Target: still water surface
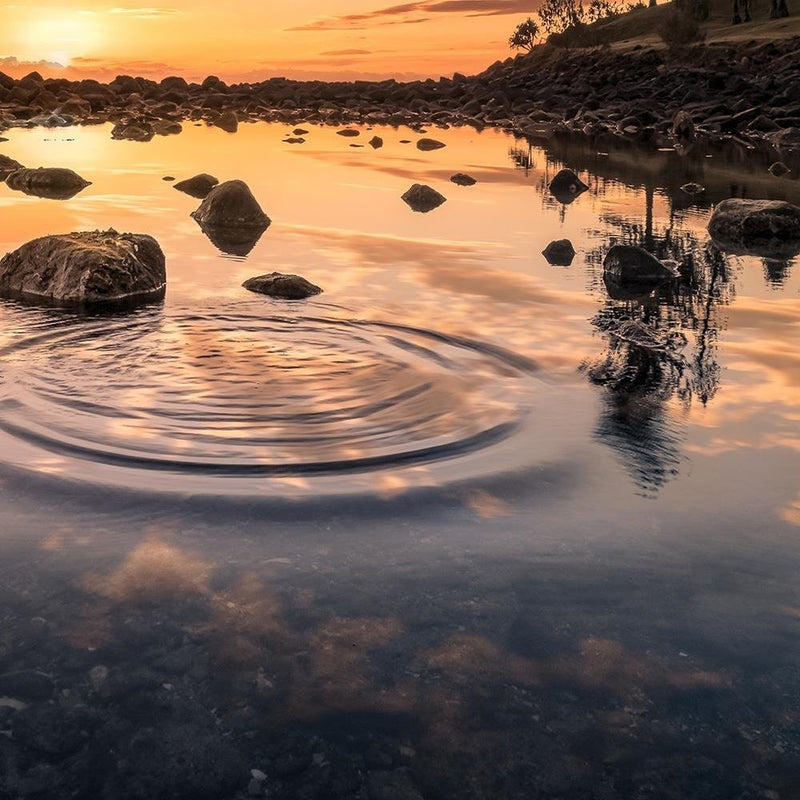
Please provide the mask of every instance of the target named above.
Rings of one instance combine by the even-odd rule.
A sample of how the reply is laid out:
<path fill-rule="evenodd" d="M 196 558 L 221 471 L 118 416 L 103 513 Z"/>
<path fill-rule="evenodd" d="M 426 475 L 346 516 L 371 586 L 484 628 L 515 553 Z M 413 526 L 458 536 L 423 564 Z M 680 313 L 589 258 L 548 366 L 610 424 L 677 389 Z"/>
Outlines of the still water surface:
<path fill-rule="evenodd" d="M 283 125 L 245 125 L 234 135 L 199 127 L 145 144 L 110 140 L 108 127 L 14 132 L 2 152 L 27 165 L 69 166 L 94 183 L 68 202 L 27 197 L 0 185 L 0 253 L 39 235 L 109 227 L 156 236 L 167 256 L 168 290 L 165 302 L 122 315 L 80 317 L 65 311 L 0 304 L 0 675 L 36 669 L 52 678 L 53 696 L 0 705 L 6 792 L 13 798 L 47 765 L 49 797 L 231 797 L 247 789 L 253 767 L 265 772 L 261 796 L 294 797 L 792 798 L 800 795 L 800 260 L 776 262 L 718 252 L 705 231 L 712 204 L 733 195 L 800 201 L 800 181 L 774 179 L 754 154 L 690 158 L 553 142 L 532 148 L 499 132 L 433 131 L 448 147 L 421 154 L 411 130 L 375 129 L 386 145 L 377 151 L 312 125 L 305 145 L 285 145 Z M 256 242 L 211 242 L 188 215 L 199 204 L 161 179 L 201 173 L 246 180 L 274 223 Z M 613 242 L 636 243 L 681 264 L 681 278 L 650 296 L 626 299 L 602 282 L 602 257 Z M 286 303 L 247 293 L 241 281 L 274 270 L 301 274 L 325 290 L 306 302 Z M 545 188 L 564 165 L 577 170 L 591 190 L 564 207 Z M 399 197 L 414 182 L 429 183 L 449 199 L 430 214 L 413 213 Z M 30 733 L 53 723 L 79 730 L 73 747 L 48 749 Z M 658 346 L 645 349 L 612 333 L 626 318 L 647 322 Z M 552 239 L 570 238 L 578 252 L 570 267 L 552 266 L 539 254 Z M 691 179 L 708 187 L 696 203 L 678 188 Z M 479 180 L 474 187 L 455 187 L 448 177 L 462 170 Z M 146 755 L 148 743 L 164 756 L 156 767 Z M 217 759 L 220 767 L 207 775 L 196 764 Z"/>

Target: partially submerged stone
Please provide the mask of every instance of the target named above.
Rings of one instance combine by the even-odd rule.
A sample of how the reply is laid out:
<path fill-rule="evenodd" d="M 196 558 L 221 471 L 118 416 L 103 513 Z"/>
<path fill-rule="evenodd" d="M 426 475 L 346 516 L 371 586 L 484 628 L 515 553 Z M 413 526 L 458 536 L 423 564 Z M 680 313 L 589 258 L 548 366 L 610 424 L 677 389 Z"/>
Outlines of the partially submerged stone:
<path fill-rule="evenodd" d="M 285 274 L 274 272 L 249 279 L 241 285 L 250 291 L 281 299 L 294 300 L 304 299 L 322 293 L 322 289 L 300 276 L 293 274 Z"/>
<path fill-rule="evenodd" d="M 231 180 L 215 186 L 208 194 L 199 207 L 191 216 L 201 224 L 214 227 L 264 230 L 270 225 L 271 221 L 261 208 L 246 183 L 240 180 Z"/>
<path fill-rule="evenodd" d="M 343 129 L 338 131 L 337 130 L 337 135 L 344 137 L 349 137 L 351 138 L 360 136 L 360 131 L 353 129 Z"/>
<path fill-rule="evenodd" d="M 204 199 L 219 182 L 217 178 L 208 174 L 202 173 L 174 184 L 174 188 L 197 199 Z"/>
<path fill-rule="evenodd" d="M 368 143 L 373 149 L 378 149 L 382 147 L 384 143 L 383 139 L 376 135 L 371 138 Z"/>
<path fill-rule="evenodd" d="M 549 190 L 556 198 L 560 202 L 565 205 L 570 203 L 589 188 L 572 170 L 566 169 L 561 169 L 555 176 L 549 185 Z"/>
<path fill-rule="evenodd" d="M 47 168 L 43 167 L 34 169 L 20 169 L 7 175 L 6 184 L 12 189 L 20 191 L 26 194 L 45 198 L 66 200 L 76 195 L 91 183 L 70 169 L 62 168 Z"/>
<path fill-rule="evenodd" d="M 455 184 L 461 186 L 471 186 L 476 184 L 477 180 L 471 176 L 467 174 L 463 173 L 457 173 L 451 176 L 450 181 Z"/>
<path fill-rule="evenodd" d="M 791 258 L 800 253 L 800 207 L 784 201 L 734 199 L 723 200 L 714 210 L 708 228 L 710 235 L 723 250 L 737 254 L 746 254 L 779 259 Z"/>
<path fill-rule="evenodd" d="M 426 213 L 438 207 L 446 201 L 445 197 L 437 191 L 427 185 L 419 184 L 415 184 L 401 196 L 402 198 L 415 212 Z"/>
<path fill-rule="evenodd" d="M 570 266 L 576 253 L 574 247 L 569 239 L 553 240 L 541 253 L 549 263 L 554 266 Z"/>
<path fill-rule="evenodd" d="M 695 132 L 695 126 L 691 115 L 687 111 L 681 110 L 674 117 L 672 125 L 672 131 L 674 138 L 680 142 L 686 142 L 694 138 Z"/>
<path fill-rule="evenodd" d="M 424 151 L 432 151 L 446 147 L 445 143 L 429 138 L 423 138 L 417 141 L 417 149 Z"/>
<path fill-rule="evenodd" d="M 218 118 L 213 121 L 213 125 L 229 133 L 236 133 L 238 130 L 239 120 L 237 114 L 233 111 L 225 111 Z"/>
<path fill-rule="evenodd" d="M 144 123 L 120 122 L 113 127 L 111 134 L 112 138 L 116 140 L 124 140 L 142 142 L 150 142 L 154 137 L 155 133 L 151 125 Z"/>
<path fill-rule="evenodd" d="M 165 257 L 156 240 L 148 235 L 123 233 L 111 229 L 107 231 L 82 232 L 44 237 L 34 240 L 7 254 L 0 261 L 0 297 L 75 305 L 150 301 L 163 297 L 166 285 Z"/>
<path fill-rule="evenodd" d="M 625 245 L 615 245 L 608 252 L 604 261 L 604 281 L 610 296 L 614 299 L 631 299 L 647 295 L 664 283 L 675 277 L 675 272 L 643 248 Z"/>
<path fill-rule="evenodd" d="M 768 170 L 773 176 L 778 177 L 782 177 L 791 172 L 791 170 L 784 162 L 778 161 L 771 164 Z"/>
<path fill-rule="evenodd" d="M 697 196 L 706 192 L 705 186 L 695 182 L 690 182 L 685 184 L 680 187 L 683 192 L 691 196 Z"/>

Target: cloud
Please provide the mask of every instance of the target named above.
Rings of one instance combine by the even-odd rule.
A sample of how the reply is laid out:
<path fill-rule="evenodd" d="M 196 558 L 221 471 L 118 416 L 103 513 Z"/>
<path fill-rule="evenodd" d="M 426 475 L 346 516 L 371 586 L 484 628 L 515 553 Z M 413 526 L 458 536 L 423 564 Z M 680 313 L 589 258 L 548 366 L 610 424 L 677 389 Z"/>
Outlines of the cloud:
<path fill-rule="evenodd" d="M 109 14 L 116 15 L 124 15 L 131 18 L 150 20 L 174 16 L 182 13 L 179 9 L 160 7 L 117 7 L 109 9 Z"/>
<path fill-rule="evenodd" d="M 57 62 L 44 60 L 32 61 L 21 60 L 13 56 L 0 57 L 0 70 L 5 70 L 7 69 L 16 73 L 24 74 L 36 70 L 64 70 L 65 66 Z"/>
<path fill-rule="evenodd" d="M 417 0 L 419 1 L 390 6 L 365 13 L 344 15 L 317 20 L 287 29 L 291 31 L 313 31 L 369 28 L 378 25 L 401 24 L 411 24 L 428 21 L 430 17 L 421 18 L 413 15 L 420 13 L 429 14 L 459 14 L 472 17 L 494 16 L 527 13 L 537 10 L 541 4 L 541 0 Z"/>

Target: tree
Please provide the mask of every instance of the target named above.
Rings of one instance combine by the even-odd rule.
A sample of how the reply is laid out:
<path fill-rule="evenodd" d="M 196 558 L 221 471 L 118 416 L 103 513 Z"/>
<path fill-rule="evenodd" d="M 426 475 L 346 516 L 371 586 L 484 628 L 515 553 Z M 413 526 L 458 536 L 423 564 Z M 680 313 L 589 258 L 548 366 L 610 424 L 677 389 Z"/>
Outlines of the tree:
<path fill-rule="evenodd" d="M 509 47 L 513 49 L 525 50 L 526 52 L 530 52 L 534 46 L 539 34 L 539 25 L 531 18 L 529 18 L 518 25 L 514 32 L 508 41 Z"/>
<path fill-rule="evenodd" d="M 581 0 L 545 0 L 538 12 L 544 30 L 549 33 L 560 33 L 585 22 L 585 14 Z"/>

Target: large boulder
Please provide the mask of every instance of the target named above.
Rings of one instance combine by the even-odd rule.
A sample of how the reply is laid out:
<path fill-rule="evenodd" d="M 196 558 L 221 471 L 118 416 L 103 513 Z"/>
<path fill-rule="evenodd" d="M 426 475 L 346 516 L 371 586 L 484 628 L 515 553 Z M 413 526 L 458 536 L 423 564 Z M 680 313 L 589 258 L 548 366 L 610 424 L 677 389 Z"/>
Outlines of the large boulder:
<path fill-rule="evenodd" d="M 549 190 L 558 201 L 565 205 L 571 203 L 581 194 L 588 190 L 589 187 L 571 170 L 567 169 L 561 169 L 554 177 L 549 185 Z"/>
<path fill-rule="evenodd" d="M 254 229 L 263 231 L 271 224 L 271 220 L 263 211 L 247 185 L 242 180 L 232 180 L 220 184 L 212 189 L 195 212 L 190 215 L 201 225 L 217 228 Z"/>
<path fill-rule="evenodd" d="M 33 169 L 23 168 L 9 174 L 6 178 L 6 184 L 12 189 L 20 191 L 26 194 L 45 198 L 65 200 L 76 195 L 91 183 L 70 169 L 62 168 L 42 168 Z"/>
<path fill-rule="evenodd" d="M 401 196 L 403 201 L 412 208 L 414 212 L 426 213 L 438 207 L 446 201 L 445 197 L 437 191 L 427 185 L 415 184 Z"/>
<path fill-rule="evenodd" d="M 213 188 L 219 184 L 218 179 L 211 175 L 202 173 L 174 184 L 174 188 L 197 199 L 202 199 L 206 198 Z"/>
<path fill-rule="evenodd" d="M 111 229 L 107 231 L 82 232 L 44 237 L 34 240 L 7 254 L 0 261 L 0 297 L 75 305 L 113 303 L 155 300 L 163 297 L 166 285 L 165 257 L 156 240 L 147 235 L 123 233 Z"/>
<path fill-rule="evenodd" d="M 294 300 L 304 299 L 321 293 L 322 289 L 300 276 L 292 274 L 285 274 L 275 272 L 249 279 L 241 285 L 250 291 L 281 299 Z"/>
<path fill-rule="evenodd" d="M 715 242 L 724 250 L 737 254 L 746 254 L 779 259 L 792 258 L 800 252 L 800 207 L 784 201 L 734 199 L 719 202 L 712 215 L 708 229 Z"/>

